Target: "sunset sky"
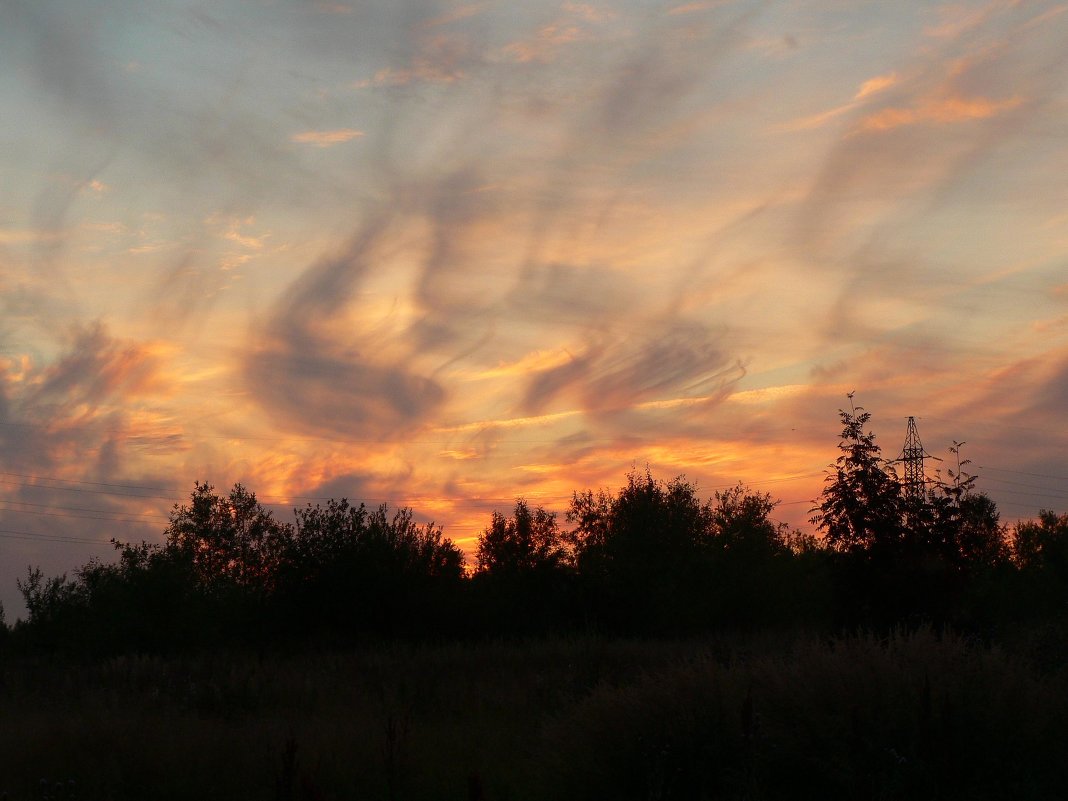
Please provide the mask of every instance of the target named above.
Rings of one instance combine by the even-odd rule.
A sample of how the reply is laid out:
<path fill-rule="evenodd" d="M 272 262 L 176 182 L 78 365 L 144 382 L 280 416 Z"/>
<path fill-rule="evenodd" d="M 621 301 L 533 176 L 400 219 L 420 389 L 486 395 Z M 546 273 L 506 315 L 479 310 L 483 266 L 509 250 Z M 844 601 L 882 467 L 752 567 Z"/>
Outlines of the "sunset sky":
<path fill-rule="evenodd" d="M 552 2 L 0 0 L 0 596 L 11 618 L 22 611 L 14 580 L 32 563 L 53 574 L 111 554 L 108 538 L 159 541 L 170 508 L 203 479 L 224 490 L 241 481 L 290 521 L 293 507 L 331 497 L 412 507 L 470 552 L 492 509 L 507 510 L 518 496 L 562 513 L 573 490 L 618 487 L 634 465 L 666 480 L 684 473 L 705 497 L 740 480 L 781 500 L 777 519 L 804 527 L 827 465 L 837 456 L 838 412 L 854 389 L 888 457 L 899 453 L 911 414 L 929 451 L 939 457 L 957 439 L 1007 522 L 1068 503 L 1068 2 L 946 2 Z"/>

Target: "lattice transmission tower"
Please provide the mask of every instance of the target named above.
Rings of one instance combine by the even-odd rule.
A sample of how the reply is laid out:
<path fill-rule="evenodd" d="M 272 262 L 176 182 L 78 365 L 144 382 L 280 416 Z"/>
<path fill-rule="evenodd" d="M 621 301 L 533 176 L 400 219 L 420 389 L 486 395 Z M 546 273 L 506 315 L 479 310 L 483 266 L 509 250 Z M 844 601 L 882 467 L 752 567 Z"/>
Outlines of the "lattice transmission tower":
<path fill-rule="evenodd" d="M 927 481 L 924 468 L 925 458 L 938 458 L 926 453 L 919 436 L 914 417 L 909 415 L 906 436 L 901 456 L 897 461 L 904 464 L 904 489 L 907 496 L 915 498 L 922 497 Z"/>

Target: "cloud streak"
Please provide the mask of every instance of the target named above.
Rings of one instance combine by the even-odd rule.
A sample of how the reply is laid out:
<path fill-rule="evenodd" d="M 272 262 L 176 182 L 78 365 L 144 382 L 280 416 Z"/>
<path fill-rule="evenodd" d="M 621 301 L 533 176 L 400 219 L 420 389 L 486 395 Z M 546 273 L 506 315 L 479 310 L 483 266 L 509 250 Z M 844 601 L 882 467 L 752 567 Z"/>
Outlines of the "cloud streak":
<path fill-rule="evenodd" d="M 403 355 L 384 356 L 380 339 L 372 335 L 345 341 L 330 330 L 330 323 L 341 315 L 364 278 L 385 222 L 376 220 L 367 223 L 343 252 L 307 268 L 255 335 L 243 365 L 247 383 L 256 401 L 268 410 L 279 425 L 299 431 L 327 432 L 373 438 L 386 437 L 419 424 L 444 400 L 445 391 L 439 384 L 405 366 Z"/>
<path fill-rule="evenodd" d="M 300 144 L 307 144 L 323 148 L 345 143 L 364 135 L 361 130 L 349 128 L 317 131 L 306 131 L 291 135 L 291 141 Z"/>

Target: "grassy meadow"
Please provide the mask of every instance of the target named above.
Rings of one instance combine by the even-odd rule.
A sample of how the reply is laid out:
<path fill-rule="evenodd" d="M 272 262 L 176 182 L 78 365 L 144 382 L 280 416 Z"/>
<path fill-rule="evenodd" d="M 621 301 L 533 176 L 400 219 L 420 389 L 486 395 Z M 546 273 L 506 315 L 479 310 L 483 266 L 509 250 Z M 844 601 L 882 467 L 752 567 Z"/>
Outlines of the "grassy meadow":
<path fill-rule="evenodd" d="M 698 641 L 653 641 L 583 638 L 452 644 L 393 645 L 265 656 L 248 652 L 215 652 L 173 657 L 119 657 L 78 665 L 20 656 L 0 661 L 0 791 L 10 799 L 404 799 L 660 799 L 911 798 L 1060 798 L 1068 778 L 1068 674 L 1063 663 L 1064 632 L 1051 628 L 1020 636 L 1009 651 L 934 631 L 827 638 L 800 634 L 720 637 Z"/>

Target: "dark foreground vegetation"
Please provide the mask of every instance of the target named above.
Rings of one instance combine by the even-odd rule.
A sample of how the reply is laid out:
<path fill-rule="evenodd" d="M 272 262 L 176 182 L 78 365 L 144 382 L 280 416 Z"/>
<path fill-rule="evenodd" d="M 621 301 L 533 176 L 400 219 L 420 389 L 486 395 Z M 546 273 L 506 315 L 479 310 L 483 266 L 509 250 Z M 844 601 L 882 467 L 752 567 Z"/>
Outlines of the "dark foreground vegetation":
<path fill-rule="evenodd" d="M 1066 787 L 1068 732 L 1068 517 L 1047 512 L 1010 530 L 968 473 L 956 443 L 947 476 L 925 484 L 905 484 L 882 456 L 862 408 L 843 410 L 840 454 L 812 511 L 818 538 L 773 522 L 774 499 L 739 486 L 702 501 L 684 478 L 665 482 L 635 471 L 619 492 L 576 492 L 562 524 L 553 513 L 518 500 L 511 515 L 493 514 L 471 567 L 437 526 L 416 523 L 411 510 L 366 509 L 343 500 L 297 510 L 294 525 L 278 521 L 240 485 L 224 496 L 198 483 L 189 504 L 174 508 L 163 545 L 117 543 L 117 562 L 90 562 L 70 576 L 46 577 L 32 568 L 20 585 L 30 617 L 0 631 L 0 791 L 22 798 L 499 799 L 1055 798 Z"/>
<path fill-rule="evenodd" d="M 1016 654 L 922 628 L 914 632 L 825 638 L 805 635 L 713 636 L 696 642 L 587 637 L 431 645 L 398 642 L 345 650 L 279 654 L 263 660 L 248 651 L 160 656 L 126 655 L 77 666 L 44 660 L 1 667 L 0 780 L 13 798 L 42 798 L 39 782 L 63 785 L 59 799 L 421 799 L 597 799 L 1047 799 L 1062 798 L 1068 770 L 1063 757 L 1068 743 L 1068 675 L 1041 662 L 1052 632 L 1016 643 Z"/>

